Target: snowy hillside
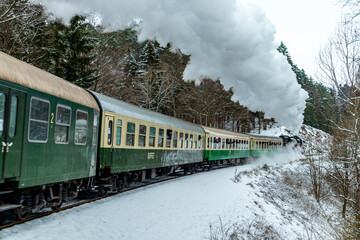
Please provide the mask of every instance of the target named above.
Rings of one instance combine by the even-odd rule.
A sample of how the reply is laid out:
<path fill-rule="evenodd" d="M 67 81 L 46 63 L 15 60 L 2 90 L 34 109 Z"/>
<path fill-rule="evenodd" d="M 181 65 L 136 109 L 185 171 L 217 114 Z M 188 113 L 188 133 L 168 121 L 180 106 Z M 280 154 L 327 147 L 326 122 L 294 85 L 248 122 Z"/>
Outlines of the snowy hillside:
<path fill-rule="evenodd" d="M 304 157 L 299 151 L 290 150 L 284 153 L 274 156 L 251 160 L 247 164 L 193 175 L 125 193 L 106 199 L 61 212 L 7 229 L 0 232 L 0 239 L 45 239 L 145 239 L 166 239 L 193 240 L 204 239 L 335 239 L 335 234 L 330 226 L 328 216 L 332 215 L 335 211 L 330 204 L 319 206 L 309 190 L 311 182 L 307 172 L 309 167 L 302 161 L 298 161 Z M 308 142 L 315 142 L 326 146 L 327 135 L 305 126 L 300 134 Z M 271 129 L 275 134 L 270 134 L 270 129 L 267 135 L 276 135 L 283 130 L 279 129 Z"/>

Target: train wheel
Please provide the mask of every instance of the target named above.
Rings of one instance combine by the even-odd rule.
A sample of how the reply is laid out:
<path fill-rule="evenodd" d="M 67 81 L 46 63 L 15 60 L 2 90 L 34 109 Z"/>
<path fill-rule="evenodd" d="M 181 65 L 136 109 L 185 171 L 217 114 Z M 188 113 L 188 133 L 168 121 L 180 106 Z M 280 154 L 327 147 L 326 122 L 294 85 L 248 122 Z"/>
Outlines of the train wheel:
<path fill-rule="evenodd" d="M 196 168 L 195 164 L 191 164 L 190 169 L 191 174 L 192 174 L 196 172 Z"/>
<path fill-rule="evenodd" d="M 50 208 L 53 210 L 59 210 L 61 208 L 62 204 L 62 202 L 61 202 L 57 205 Z"/>
<path fill-rule="evenodd" d="M 25 209 L 24 207 L 19 207 L 21 208 L 17 208 L 15 211 L 16 217 L 20 220 L 24 220 L 30 215 L 30 211 Z"/>
<path fill-rule="evenodd" d="M 102 186 L 99 186 L 98 189 L 100 197 L 101 196 L 105 196 L 107 193 L 108 189 Z"/>
<path fill-rule="evenodd" d="M 184 175 L 187 175 L 190 171 L 189 167 L 187 166 L 183 166 Z"/>

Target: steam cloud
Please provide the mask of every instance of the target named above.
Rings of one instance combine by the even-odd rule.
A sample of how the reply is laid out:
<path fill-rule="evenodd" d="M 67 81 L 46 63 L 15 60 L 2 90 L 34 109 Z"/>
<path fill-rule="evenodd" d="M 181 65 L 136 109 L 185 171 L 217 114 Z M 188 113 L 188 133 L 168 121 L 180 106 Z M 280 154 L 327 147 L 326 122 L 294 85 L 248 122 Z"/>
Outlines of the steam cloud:
<path fill-rule="evenodd" d="M 234 99 L 253 110 L 260 110 L 265 112 L 267 117 L 273 117 L 280 123 L 294 130 L 298 129 L 302 124 L 307 94 L 297 83 L 295 77 L 284 57 L 276 51 L 278 45 L 274 40 L 275 29 L 260 8 L 254 5 L 247 5 L 235 0 L 195 0 L 110 0 L 106 1 L 90 0 L 48 0 L 43 3 L 49 11 L 66 22 L 76 13 L 93 12 L 99 14 L 103 25 L 115 26 L 122 28 L 135 19 L 142 19 L 139 40 L 156 39 L 163 45 L 169 42 L 187 54 L 191 54 L 191 63 L 185 70 L 185 79 L 199 79 L 202 75 L 215 79 L 219 77 L 221 81 L 226 88 L 234 87 Z"/>

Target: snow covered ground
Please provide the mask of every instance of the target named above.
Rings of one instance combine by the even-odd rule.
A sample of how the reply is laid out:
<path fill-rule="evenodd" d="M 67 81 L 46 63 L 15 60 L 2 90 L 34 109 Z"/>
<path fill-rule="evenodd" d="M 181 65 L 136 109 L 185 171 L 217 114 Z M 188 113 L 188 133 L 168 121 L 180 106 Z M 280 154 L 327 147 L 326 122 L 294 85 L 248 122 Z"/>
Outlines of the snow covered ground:
<path fill-rule="evenodd" d="M 245 165 L 201 173 L 135 190 L 55 214 L 0 231 L 0 239 L 35 239 L 39 240 L 58 239 L 140 239 L 144 240 L 181 239 L 237 239 L 232 237 L 236 236 L 241 239 L 333 239 L 333 234 L 325 215 L 331 215 L 332 208 L 322 209 L 315 201 L 307 187 L 310 183 L 306 172 L 308 167 L 301 161 L 296 161 L 303 157 L 300 153 L 292 151 L 270 157 L 262 158 L 250 161 Z"/>

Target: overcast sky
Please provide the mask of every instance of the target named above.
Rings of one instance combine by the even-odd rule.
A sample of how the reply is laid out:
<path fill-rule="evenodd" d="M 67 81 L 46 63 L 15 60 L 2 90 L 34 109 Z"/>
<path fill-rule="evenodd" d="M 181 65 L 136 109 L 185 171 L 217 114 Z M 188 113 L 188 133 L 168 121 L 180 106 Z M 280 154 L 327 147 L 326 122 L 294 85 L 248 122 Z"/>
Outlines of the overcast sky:
<path fill-rule="evenodd" d="M 337 0 L 278 0 L 237 0 L 249 3 L 253 3 L 261 7 L 265 12 L 270 21 L 275 25 L 276 31 L 276 42 L 282 41 L 286 44 L 294 62 L 301 68 L 305 69 L 306 73 L 314 77 L 317 66 L 316 62 L 316 58 L 320 49 L 327 41 L 329 37 L 341 21 L 341 5 L 339 5 Z"/>

